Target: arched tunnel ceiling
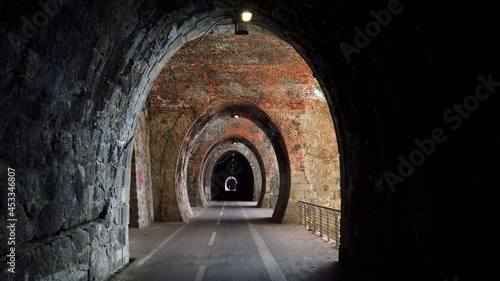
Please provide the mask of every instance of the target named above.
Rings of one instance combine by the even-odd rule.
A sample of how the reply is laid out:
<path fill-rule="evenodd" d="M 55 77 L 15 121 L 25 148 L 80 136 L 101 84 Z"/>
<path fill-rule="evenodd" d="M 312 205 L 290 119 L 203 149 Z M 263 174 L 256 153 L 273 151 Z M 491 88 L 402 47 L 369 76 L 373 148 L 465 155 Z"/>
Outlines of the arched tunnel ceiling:
<path fill-rule="evenodd" d="M 309 67 L 296 51 L 291 46 L 274 36 L 258 32 L 254 32 L 247 36 L 235 36 L 233 32 L 224 32 L 205 36 L 187 43 L 176 53 L 162 71 L 154 83 L 149 96 L 149 108 L 155 112 L 192 110 L 192 117 L 198 116 L 203 112 L 208 112 L 202 116 L 209 119 L 203 121 L 197 120 L 198 124 L 209 124 L 214 116 L 223 116 L 230 117 L 237 114 L 251 120 L 266 134 L 274 148 L 279 147 L 279 152 L 274 151 L 278 158 L 290 159 L 286 146 L 297 148 L 290 151 L 292 161 L 285 161 L 279 165 L 292 165 L 302 168 L 304 160 L 300 151 L 300 141 L 291 119 L 283 116 L 283 112 L 305 113 L 311 110 L 311 100 L 316 98 L 313 94 L 315 80 Z M 173 129 L 180 131 L 176 133 L 177 143 L 189 144 L 186 152 L 193 153 L 192 149 L 196 149 L 199 137 L 206 128 L 187 124 Z M 290 174 L 285 171 L 291 168 L 281 166 L 279 176 L 284 178 L 278 182 L 289 186 Z M 287 198 L 278 199 L 277 218 L 278 222 L 285 211 Z M 192 139 L 182 140 L 185 136 L 181 131 L 189 126 Z M 279 191 L 281 195 L 286 197 L 289 191 Z M 189 122 L 183 117 L 179 117 L 178 122 Z M 171 151 L 169 155 L 177 155 L 176 151 Z M 181 178 L 188 176 L 180 172 Z M 261 108 L 255 111 L 251 108 Z M 290 188 L 280 187 L 280 190 Z M 187 155 L 183 153 L 181 159 Z M 249 107 L 244 104 L 253 105 Z"/>
<path fill-rule="evenodd" d="M 258 32 L 254 32 L 246 36 L 235 36 L 233 31 L 206 35 L 202 41 L 198 39 L 186 43 L 172 58 L 155 81 L 149 95 L 150 106 L 154 108 L 183 109 L 206 109 L 214 103 L 224 103 L 233 100 L 255 104 L 265 110 L 305 110 L 309 99 L 314 98 L 311 94 L 314 86 L 312 82 L 312 72 L 309 67 L 296 51 L 288 44 L 275 36 Z"/>
<path fill-rule="evenodd" d="M 352 264 L 369 277 L 374 272 L 395 279 L 441 280 L 461 276 L 498 280 L 498 269 L 486 265 L 499 263 L 499 256 L 490 246 L 498 244 L 498 231 L 491 222 L 498 221 L 498 168 L 499 158 L 498 99 L 492 97 L 457 130 L 448 130 L 449 139 L 392 193 L 380 177 L 384 172 L 397 170 L 399 155 L 407 155 L 415 149 L 414 139 L 428 137 L 431 129 L 443 125 L 442 114 L 448 108 L 470 96 L 484 79 L 498 81 L 499 33 L 498 1 L 475 3 L 438 1 L 431 6 L 422 1 L 271 1 L 255 0 L 252 6 L 255 10 L 255 23 L 267 28 L 294 46 L 310 64 L 324 89 L 336 121 L 342 160 L 342 227 L 341 260 Z M 102 280 L 127 263 L 126 226 L 118 221 L 122 219 L 121 205 L 129 144 L 149 89 L 161 69 L 185 42 L 198 37 L 221 18 L 231 21 L 241 2 L 237 1 L 56 1 L 62 4 L 54 15 L 34 33 L 23 35 L 23 17 L 31 19 L 35 11 L 42 11 L 35 1 L 4 1 L 1 5 L 1 32 L 2 106 L 0 127 L 2 164 L 20 167 L 19 181 L 28 186 L 20 186 L 19 201 L 29 204 L 25 221 L 30 233 L 19 237 L 20 266 L 36 278 L 63 272 L 83 272 Z M 35 260 L 57 261 L 71 245 L 60 241 L 75 242 L 74 229 L 104 244 L 104 252 L 109 252 L 109 269 L 95 275 L 108 260 L 105 254 L 103 263 L 93 264 L 87 259 L 66 264 L 29 262 Z M 356 29 L 373 22 L 373 13 L 387 8 L 388 3 L 400 4 L 404 9 L 348 62 L 338 45 L 342 42 L 354 43 Z M 100 240 L 87 231 L 94 226 L 119 235 L 113 244 Z M 464 245 L 463 241 L 475 241 L 470 245 Z M 466 256 L 477 260 L 456 258 Z M 99 220 L 103 213 L 107 221 Z"/>
<path fill-rule="evenodd" d="M 241 104 L 232 104 L 214 108 L 200 116 L 190 128 L 182 145 L 178 160 L 176 175 L 176 186 L 177 200 L 180 202 L 187 202 L 186 182 L 189 159 L 191 157 L 193 148 L 204 129 L 210 122 L 213 118 L 220 118 L 224 116 L 230 116 L 234 110 L 241 112 L 241 117 L 252 120 L 265 134 L 270 139 L 275 155 L 281 161 L 278 161 L 279 191 L 280 196 L 278 199 L 273 216 L 276 221 L 282 221 L 287 207 L 290 190 L 290 162 L 287 147 L 280 131 L 271 118 L 263 111 L 255 105 Z M 186 210 L 181 209 L 181 213 L 184 219 L 189 219 L 192 214 L 189 205 L 186 205 Z"/>
<path fill-rule="evenodd" d="M 234 150 L 242 152 L 248 151 L 250 155 L 246 157 L 250 159 L 255 158 L 255 174 L 258 170 L 261 174 L 256 179 L 260 178 L 262 182 L 255 184 L 258 186 L 260 193 L 256 199 L 258 201 L 257 206 L 261 207 L 264 199 L 265 193 L 271 190 L 270 178 L 275 176 L 275 173 L 278 169 L 277 163 L 275 155 L 262 149 L 257 148 L 248 138 L 240 135 L 227 135 L 213 143 L 211 147 L 205 153 L 204 160 L 200 161 L 203 168 L 202 177 L 205 182 L 204 186 L 208 185 L 210 169 L 216 156 L 222 153 L 230 150 Z"/>
<path fill-rule="evenodd" d="M 276 156 L 271 143 L 264 132 L 253 122 L 249 119 L 243 118 L 235 118 L 227 116 L 226 117 L 212 118 L 203 129 L 203 133 L 198 138 L 193 148 L 191 157 L 189 159 L 188 170 L 188 182 L 192 182 L 189 179 L 201 174 L 206 175 L 199 172 L 206 168 L 205 162 L 208 155 L 215 149 L 226 144 L 232 145 L 236 149 L 237 147 L 248 149 L 258 158 L 259 167 L 262 167 L 262 179 L 267 181 L 263 183 L 259 183 L 260 186 L 270 188 L 275 185 L 271 183 L 277 175 L 278 171 Z M 202 185 L 206 178 L 201 178 L 198 183 L 194 178 L 192 186 Z M 258 206 L 262 205 L 263 196 L 258 198 Z M 244 144 L 242 147 L 238 144 Z M 231 144 L 236 141 L 236 144 Z"/>

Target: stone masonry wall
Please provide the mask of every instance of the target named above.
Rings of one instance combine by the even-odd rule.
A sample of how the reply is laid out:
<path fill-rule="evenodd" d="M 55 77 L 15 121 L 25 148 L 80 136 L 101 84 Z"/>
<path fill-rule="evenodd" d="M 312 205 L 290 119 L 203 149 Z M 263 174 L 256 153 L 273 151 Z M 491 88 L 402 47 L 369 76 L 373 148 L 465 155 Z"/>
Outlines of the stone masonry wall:
<path fill-rule="evenodd" d="M 340 210 L 341 205 L 340 194 L 340 174 L 339 153 L 332 120 L 330 115 L 328 106 L 324 100 L 312 100 L 310 106 L 310 113 L 297 116 L 297 121 L 299 125 L 299 134 L 304 155 L 304 173 L 296 173 L 300 178 L 293 179 L 294 175 L 291 182 L 304 183 L 305 185 L 301 185 L 304 189 L 298 188 L 294 191 L 300 193 L 293 196 L 296 198 L 302 198 L 306 201 L 315 204 L 334 208 Z"/>
<path fill-rule="evenodd" d="M 153 108 L 150 113 L 150 138 L 151 172 L 153 201 L 154 221 L 181 221 L 181 216 L 177 204 L 177 200 L 175 188 L 175 179 L 176 163 L 180 148 L 184 140 L 185 134 L 196 118 L 196 112 L 191 110 L 179 110 L 167 112 Z"/>
<path fill-rule="evenodd" d="M 303 167 L 298 170 L 292 170 L 292 176 L 291 180 L 292 186 L 289 203 L 285 217 L 284 222 L 290 222 L 297 223 L 300 216 L 300 206 L 297 201 L 303 201 L 322 206 L 334 208 L 340 210 L 341 206 L 340 189 L 340 172 L 339 153 L 332 120 L 330 115 L 328 106 L 324 100 L 318 99 L 311 99 L 307 113 L 296 115 L 294 120 L 298 126 L 298 134 L 300 138 L 301 150 L 304 156 L 304 160 Z"/>
<path fill-rule="evenodd" d="M 290 204 L 285 221 L 298 223 L 299 217 L 297 202 L 302 200 L 331 207 L 340 207 L 339 184 L 338 150 L 335 144 L 333 125 L 325 101 L 319 102 L 313 96 L 315 83 L 310 69 L 295 51 L 288 45 L 274 36 L 258 33 L 242 37 L 236 36 L 232 33 L 208 34 L 202 41 L 189 42 L 173 56 L 153 85 L 149 98 L 151 105 L 151 147 L 155 212 L 155 218 L 159 220 L 170 220 L 175 211 L 175 166 L 180 148 L 183 142 L 183 134 L 189 129 L 200 114 L 215 104 L 230 100 L 255 104 L 266 111 L 283 135 L 288 151 L 292 174 Z M 194 147 L 188 168 L 187 186 L 191 205 L 200 205 L 203 201 L 198 195 L 200 172 L 200 167 L 190 162 L 199 163 L 215 140 L 221 137 L 221 133 L 240 135 L 252 141 L 256 147 L 268 149 L 272 148 L 263 142 L 262 131 L 250 122 L 230 118 L 227 123 L 222 123 L 214 127 L 208 125 Z M 262 157 L 269 168 L 266 190 L 276 195 L 278 182 L 274 175 L 276 167 L 266 152 Z M 270 199 L 266 196 L 264 205 L 269 207 Z"/>
<path fill-rule="evenodd" d="M 130 210 L 130 226 L 135 227 L 143 227 L 153 221 L 153 210 L 151 176 L 151 160 L 149 146 L 149 116 L 147 110 L 143 110 L 134 135 L 134 155 L 132 171 L 131 189 Z"/>
<path fill-rule="evenodd" d="M 289 42 L 307 61 L 324 90 L 338 134 L 342 171 L 342 231 L 339 256 L 340 266 L 349 265 L 368 280 L 500 280 L 499 229 L 500 213 L 500 179 L 497 175 L 500 168 L 499 53 L 500 22 L 498 1 L 466 2 L 434 1 L 431 6 L 424 1 L 254 0 L 254 22 Z M 16 247 L 18 275 L 1 272 L 1 280 L 58 280 L 66 278 L 78 280 L 104 280 L 112 273 L 128 263 L 127 229 L 129 164 L 132 151 L 126 145 L 132 137 L 150 87 L 161 69 L 184 43 L 201 36 L 218 24 L 231 24 L 240 1 L 139 1 L 7 0 L 0 2 L 0 106 L 0 147 L 1 187 L 7 187 L 5 171 L 10 167 L 16 170 L 16 211 L 19 226 Z M 435 128 L 445 131 L 433 151 L 415 163 L 411 173 L 400 168 L 410 155 L 423 155 L 417 140 L 433 141 Z M 9 250 L 4 242 L 0 247 L 0 263 L 5 266 Z M 0 235 L 7 238 L 6 218 L 0 217 Z M 374 15 L 391 14 L 390 22 L 379 24 Z M 1 212 L 6 215 L 7 193 L 1 192 Z M 371 34 L 363 44 L 359 39 L 363 31 Z M 393 172 L 392 183 L 384 177 Z"/>

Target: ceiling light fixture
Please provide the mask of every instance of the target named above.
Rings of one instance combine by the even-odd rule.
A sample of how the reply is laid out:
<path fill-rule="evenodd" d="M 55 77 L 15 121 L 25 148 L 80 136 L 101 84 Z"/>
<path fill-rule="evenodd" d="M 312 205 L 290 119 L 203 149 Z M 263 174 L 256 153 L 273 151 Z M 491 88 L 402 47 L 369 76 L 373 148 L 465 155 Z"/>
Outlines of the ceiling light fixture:
<path fill-rule="evenodd" d="M 243 11 L 241 14 L 241 19 L 243 22 L 247 22 L 251 21 L 252 17 L 252 13 L 248 11 Z"/>
<path fill-rule="evenodd" d="M 248 30 L 248 25 L 249 23 L 252 19 L 253 15 L 249 10 L 243 9 L 242 9 L 235 18 L 235 34 L 238 35 L 248 35 L 249 31 Z"/>
<path fill-rule="evenodd" d="M 235 23 L 235 34 L 238 35 L 247 35 L 249 34 L 248 29 L 248 24 L 240 21 Z"/>

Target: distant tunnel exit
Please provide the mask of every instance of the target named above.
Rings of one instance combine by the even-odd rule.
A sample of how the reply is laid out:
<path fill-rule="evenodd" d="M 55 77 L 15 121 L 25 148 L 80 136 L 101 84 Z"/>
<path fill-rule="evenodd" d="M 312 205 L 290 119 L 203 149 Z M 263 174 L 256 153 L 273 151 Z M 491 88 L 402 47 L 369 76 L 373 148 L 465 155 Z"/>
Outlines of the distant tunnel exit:
<path fill-rule="evenodd" d="M 211 185 L 212 199 L 214 200 L 237 201 L 254 201 L 254 177 L 252 168 L 247 158 L 237 151 L 230 151 L 220 156 L 214 167 L 211 176 Z"/>

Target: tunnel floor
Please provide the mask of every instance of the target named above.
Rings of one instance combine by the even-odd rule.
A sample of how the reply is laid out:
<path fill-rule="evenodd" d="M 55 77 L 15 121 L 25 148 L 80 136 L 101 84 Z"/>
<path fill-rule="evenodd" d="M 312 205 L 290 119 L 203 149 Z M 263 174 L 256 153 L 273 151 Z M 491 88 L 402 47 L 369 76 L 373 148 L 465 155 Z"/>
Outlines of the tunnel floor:
<path fill-rule="evenodd" d="M 195 217 L 188 223 L 155 223 L 140 229 L 130 229 L 130 251 L 131 263 L 110 280 L 116 281 L 131 280 L 247 280 L 339 280 L 341 274 L 337 251 L 332 246 L 298 224 L 276 224 L 271 221 L 272 209 L 256 208 L 256 202 L 236 202 L 214 201 L 206 208 L 194 208 Z"/>

